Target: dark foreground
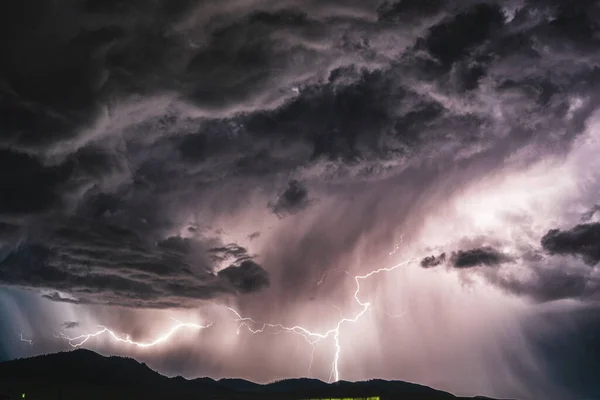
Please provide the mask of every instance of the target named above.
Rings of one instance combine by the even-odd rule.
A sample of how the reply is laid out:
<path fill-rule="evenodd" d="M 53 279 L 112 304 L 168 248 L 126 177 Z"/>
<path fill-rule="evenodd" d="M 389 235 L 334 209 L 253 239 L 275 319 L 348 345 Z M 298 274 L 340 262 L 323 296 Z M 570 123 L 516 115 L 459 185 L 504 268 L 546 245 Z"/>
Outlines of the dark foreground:
<path fill-rule="evenodd" d="M 9 399 L 21 399 L 24 393 L 26 400 L 59 400 L 84 399 L 88 400 L 103 399 L 152 400 L 156 399 L 201 400 L 219 399 L 226 400 L 253 400 L 340 399 L 377 397 L 381 400 L 410 400 L 465 399 L 424 386 L 398 381 L 371 380 L 364 382 L 340 382 L 329 384 L 313 379 L 291 379 L 265 385 L 261 385 L 239 379 L 224 379 L 216 381 L 209 378 L 189 380 L 180 377 L 174 378 L 165 377 L 132 359 L 119 357 L 105 357 L 88 350 L 77 350 L 66 352 L 0 363 L 0 400 Z"/>

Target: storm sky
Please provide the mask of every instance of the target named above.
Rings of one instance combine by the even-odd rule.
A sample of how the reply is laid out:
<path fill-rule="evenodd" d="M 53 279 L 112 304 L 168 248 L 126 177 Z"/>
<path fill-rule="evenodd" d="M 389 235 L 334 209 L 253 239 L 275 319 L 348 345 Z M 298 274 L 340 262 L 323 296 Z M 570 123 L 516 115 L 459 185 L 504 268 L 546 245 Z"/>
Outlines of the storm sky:
<path fill-rule="evenodd" d="M 151 0 L 13 0 L 0 4 L 0 358 L 7 359 L 70 349 L 68 338 L 97 331 L 99 324 L 142 343 L 154 340 L 179 321 L 211 326 L 201 330 L 181 330 L 159 345 L 141 349 L 100 334 L 83 345 L 102 353 L 131 356 L 167 375 L 237 377 L 263 382 L 304 375 L 329 380 L 336 349 L 333 334 L 311 346 L 303 336 L 274 328 L 252 335 L 264 323 L 299 326 L 320 334 L 335 329 L 341 319 L 364 314 L 339 326 L 339 378 L 346 380 L 378 378 L 412 381 L 457 394 L 538 399 L 573 399 L 600 394 L 596 373 L 600 367 L 600 28 L 600 6 L 597 1 L 523 0 L 504 1 L 380 0 Z M 359 294 L 355 277 L 399 264 L 360 281 Z"/>

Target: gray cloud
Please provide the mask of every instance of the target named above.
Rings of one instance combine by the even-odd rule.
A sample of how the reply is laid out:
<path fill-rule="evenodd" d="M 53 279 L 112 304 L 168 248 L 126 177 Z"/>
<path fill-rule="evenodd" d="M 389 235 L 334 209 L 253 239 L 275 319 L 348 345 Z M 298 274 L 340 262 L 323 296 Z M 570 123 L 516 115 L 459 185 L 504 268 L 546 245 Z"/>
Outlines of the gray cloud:
<path fill-rule="evenodd" d="M 391 20 L 391 21 L 407 23 L 414 23 L 415 18 L 421 18 L 424 16 L 429 16 L 434 15 L 442 11 L 446 2 L 445 0 L 426 0 L 422 1 L 416 0 L 402 0 L 395 2 L 385 2 L 379 7 L 378 11 L 380 20 L 385 21 Z"/>
<path fill-rule="evenodd" d="M 11 117 L 3 120 L 4 142 L 22 147 L 38 148 L 81 135 L 81 127 L 91 125 L 96 118 L 115 107 L 115 100 L 169 93 L 200 108 L 206 113 L 229 115 L 237 112 L 275 107 L 293 96 L 291 85 L 326 77 L 328 70 L 344 58 L 361 63 L 361 53 L 351 53 L 353 38 L 344 35 L 344 28 L 349 24 L 366 25 L 361 31 L 369 32 L 365 17 L 348 13 L 322 15 L 316 6 L 305 5 L 301 10 L 292 2 L 281 3 L 275 9 L 266 2 L 257 2 L 231 10 L 226 6 L 202 3 L 161 1 L 153 4 L 138 3 L 135 9 L 114 3 L 108 6 L 98 6 L 92 1 L 82 3 L 38 4 L 31 0 L 18 7 L 8 7 L 2 15 L 3 34 L 24 38 L 18 45 L 3 40 L 0 50 L 7 61 L 1 65 L 2 75 L 8 79 L 2 87 L 2 108 Z M 316 68 L 323 72 L 315 77 Z"/>
<path fill-rule="evenodd" d="M 583 213 L 582 217 L 581 218 L 581 222 L 587 222 L 592 219 L 597 212 L 600 211 L 600 205 L 594 205 L 594 206 L 590 208 L 587 212 Z"/>
<path fill-rule="evenodd" d="M 455 268 L 469 268 L 479 266 L 496 266 L 513 260 L 510 257 L 489 246 L 466 250 L 459 250 L 451 255 L 450 260 Z"/>
<path fill-rule="evenodd" d="M 472 272 L 482 274 L 488 282 L 511 294 L 532 299 L 538 302 L 545 302 L 568 299 L 575 299 L 595 302 L 599 300 L 600 278 L 595 267 L 598 262 L 597 253 L 599 223 L 578 224 L 569 230 L 551 229 L 540 239 L 540 250 L 526 250 L 517 257 L 510 257 L 490 247 L 454 252 L 450 258 L 456 268 L 468 268 L 476 266 L 498 266 L 505 263 L 516 263 L 521 268 L 495 268 Z M 433 257 L 427 257 L 421 263 L 438 261 Z"/>
<path fill-rule="evenodd" d="M 283 192 L 272 206 L 273 212 L 278 215 L 289 213 L 292 214 L 302 210 L 308 206 L 310 202 L 308 191 L 302 183 L 296 180 L 292 180 L 288 183 L 288 187 Z"/>
<path fill-rule="evenodd" d="M 223 278 L 229 282 L 236 289 L 243 293 L 247 293 L 259 290 L 269 285 L 269 277 L 265 270 L 253 261 L 251 260 L 244 260 L 238 265 L 231 266 L 223 270 L 219 271 L 218 276 Z"/>
<path fill-rule="evenodd" d="M 492 283 L 512 294 L 529 298 L 539 302 L 544 302 L 568 299 L 575 299 L 583 301 L 599 301 L 600 280 L 587 267 L 569 266 L 563 259 L 550 262 L 546 259 L 544 263 L 538 263 L 528 266 L 528 275 L 524 277 L 518 277 L 509 273 L 491 274 L 486 275 L 487 279 Z"/>
<path fill-rule="evenodd" d="M 75 328 L 79 326 L 79 322 L 75 321 L 66 321 L 63 323 L 63 327 L 66 329 L 71 329 Z"/>
<path fill-rule="evenodd" d="M 442 253 L 438 256 L 433 256 L 435 255 L 428 256 L 422 259 L 420 263 L 421 267 L 425 268 L 429 268 L 441 265 L 443 263 L 446 261 L 446 253 Z"/>
<path fill-rule="evenodd" d="M 254 240 L 260 237 L 260 232 L 256 231 L 257 232 L 252 232 L 252 233 L 248 235 L 248 239 L 253 240 Z"/>
<path fill-rule="evenodd" d="M 62 303 L 77 304 L 75 305 L 84 304 L 89 304 L 89 302 L 85 300 L 76 299 L 74 298 L 66 297 L 57 292 L 52 292 L 50 293 L 42 294 L 42 298 L 50 300 L 55 302 Z"/>
<path fill-rule="evenodd" d="M 494 4 L 481 3 L 473 6 L 455 16 L 444 20 L 430 29 L 424 43 L 425 47 L 440 63 L 442 67 L 448 68 L 458 61 L 472 54 L 476 47 L 490 38 L 504 26 L 504 16 L 500 7 Z"/>
<path fill-rule="evenodd" d="M 217 240 L 173 237 L 154 243 L 132 230 L 120 226 L 79 219 L 56 225 L 37 239 L 31 239 L 21 244 L 0 262 L 0 282 L 29 288 L 52 289 L 60 290 L 74 297 L 65 297 L 56 292 L 44 296 L 50 300 L 80 304 L 109 304 L 130 307 L 161 308 L 168 306 L 191 307 L 200 300 L 210 299 L 240 291 L 245 293 L 260 289 L 268 285 L 267 273 L 259 265 L 252 261 L 245 249 L 234 244 L 223 247 L 212 247 L 219 244 Z M 229 266 L 215 275 L 215 261 L 233 261 Z"/>
<path fill-rule="evenodd" d="M 568 230 L 564 231 L 557 229 L 552 229 L 542 237 L 541 242 L 542 247 L 547 251 L 554 254 L 569 255 L 580 256 L 587 264 L 594 265 L 600 262 L 600 223 L 587 223 L 578 225 Z"/>

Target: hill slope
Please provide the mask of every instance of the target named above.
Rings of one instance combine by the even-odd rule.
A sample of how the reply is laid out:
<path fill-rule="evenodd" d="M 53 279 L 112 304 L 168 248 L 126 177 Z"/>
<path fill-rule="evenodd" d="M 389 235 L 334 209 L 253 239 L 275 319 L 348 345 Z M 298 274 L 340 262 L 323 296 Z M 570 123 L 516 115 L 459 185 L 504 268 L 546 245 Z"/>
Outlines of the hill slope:
<path fill-rule="evenodd" d="M 132 359 L 119 357 L 104 357 L 92 351 L 79 349 L 71 351 L 0 363 L 0 399 L 7 395 L 9 399 L 21 398 L 23 392 L 28 400 L 115 399 L 137 399 L 152 400 L 156 399 L 241 400 L 288 400 L 310 398 L 339 398 L 379 396 L 381 400 L 426 400 L 459 399 L 453 395 L 424 386 L 398 381 L 373 380 L 364 382 L 338 382 L 329 384 L 313 379 L 292 379 L 280 381 L 265 385 L 257 384 L 240 379 L 222 379 L 217 381 L 209 378 L 189 380 L 180 377 L 168 378 L 152 370 L 147 366 Z"/>

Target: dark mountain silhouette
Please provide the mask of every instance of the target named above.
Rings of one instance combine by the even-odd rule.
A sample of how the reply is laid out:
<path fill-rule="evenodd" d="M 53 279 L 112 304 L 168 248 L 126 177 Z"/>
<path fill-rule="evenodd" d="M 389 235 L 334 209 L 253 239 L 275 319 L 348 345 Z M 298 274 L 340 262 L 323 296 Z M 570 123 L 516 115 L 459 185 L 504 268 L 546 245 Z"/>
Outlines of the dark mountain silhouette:
<path fill-rule="evenodd" d="M 154 371 L 144 364 L 129 358 L 117 357 L 105 357 L 89 350 L 78 349 L 73 351 L 21 359 L 0 363 L 0 399 L 20 399 L 24 393 L 26 400 L 127 399 L 152 400 L 156 399 L 239 400 L 289 400 L 331 398 L 350 398 L 379 396 L 380 400 L 422 400 L 465 399 L 421 385 L 398 381 L 373 380 L 361 382 L 339 382 L 328 384 L 318 380 L 305 378 L 284 380 L 262 385 L 240 379 L 221 379 L 201 378 L 190 380 L 181 377 L 167 378 Z"/>

